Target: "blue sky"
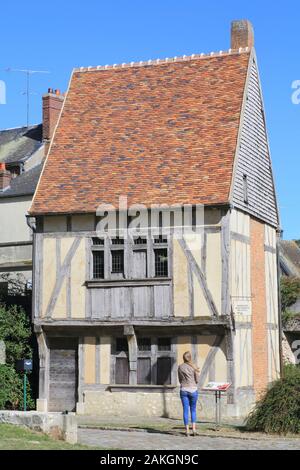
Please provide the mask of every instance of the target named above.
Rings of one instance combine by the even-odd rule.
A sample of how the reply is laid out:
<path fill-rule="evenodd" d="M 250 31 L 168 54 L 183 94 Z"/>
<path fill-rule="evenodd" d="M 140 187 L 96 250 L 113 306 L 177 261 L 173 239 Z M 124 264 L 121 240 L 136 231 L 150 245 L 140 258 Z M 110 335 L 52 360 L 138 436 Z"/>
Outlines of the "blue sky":
<path fill-rule="evenodd" d="M 275 2 L 249 1 L 153 0 L 149 1 L 125 0 L 45 1 L 21 1 L 13 0 L 0 4 L 1 30 L 0 80 L 5 81 L 7 90 L 6 105 L 0 105 L 0 129 L 26 125 L 26 98 L 22 93 L 25 89 L 25 77 L 22 73 L 5 72 L 6 68 L 28 68 L 36 70 L 47 70 L 52 73 L 33 75 L 31 81 L 31 108 L 30 123 L 41 122 L 41 97 L 48 87 L 66 90 L 72 68 L 78 66 L 99 65 L 184 55 L 228 49 L 230 23 L 232 19 L 251 19 L 255 29 L 255 39 L 263 88 L 271 150 L 282 224 L 285 238 L 300 238 L 300 147 L 299 142 L 300 128 L 300 106 L 292 103 L 292 83 L 300 78 L 299 3 L 295 1 Z"/>

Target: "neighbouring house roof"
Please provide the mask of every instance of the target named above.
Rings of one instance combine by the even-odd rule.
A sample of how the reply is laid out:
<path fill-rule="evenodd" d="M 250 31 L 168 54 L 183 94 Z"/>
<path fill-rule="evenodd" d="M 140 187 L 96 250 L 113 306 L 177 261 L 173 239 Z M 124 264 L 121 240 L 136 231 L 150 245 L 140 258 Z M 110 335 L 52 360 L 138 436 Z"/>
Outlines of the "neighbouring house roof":
<path fill-rule="evenodd" d="M 282 271 L 289 276 L 295 276 L 300 277 L 300 249 L 295 241 L 281 240 L 280 243 L 280 259 Z"/>
<path fill-rule="evenodd" d="M 95 212 L 99 205 L 104 203 L 118 205 L 120 196 L 127 196 L 129 204 L 145 204 L 148 208 L 152 204 L 227 204 L 229 200 L 242 107 L 250 56 L 248 48 L 238 51 L 208 56 L 195 56 L 159 61 L 98 68 L 74 69 L 71 81 L 62 112 L 30 212 L 35 215 L 49 213 L 80 213 Z"/>
<path fill-rule="evenodd" d="M 42 140 L 42 125 L 33 125 L 35 126 L 14 128 L 15 129 L 0 130 L 0 162 L 10 164 L 25 162 L 29 158 L 43 145 Z"/>
<path fill-rule="evenodd" d="M 21 196 L 33 195 L 35 191 L 43 166 L 42 162 L 31 169 L 19 175 L 12 179 L 9 187 L 2 192 L 0 190 L 0 202 L 4 198 L 12 197 Z"/>

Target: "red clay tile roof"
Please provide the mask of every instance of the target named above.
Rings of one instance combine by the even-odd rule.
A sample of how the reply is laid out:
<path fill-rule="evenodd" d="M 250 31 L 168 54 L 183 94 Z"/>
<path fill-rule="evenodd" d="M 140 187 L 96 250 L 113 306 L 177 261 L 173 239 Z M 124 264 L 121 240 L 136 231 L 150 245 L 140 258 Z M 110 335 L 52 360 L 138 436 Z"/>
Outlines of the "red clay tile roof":
<path fill-rule="evenodd" d="M 250 54 L 243 52 L 202 58 L 198 57 L 149 65 L 120 67 L 97 70 L 74 71 L 64 107 L 30 212 L 34 214 L 95 212 L 100 202 L 118 205 L 119 195 L 128 196 L 128 204 L 138 203 L 147 204 L 223 204 L 228 202 L 244 91 Z"/>

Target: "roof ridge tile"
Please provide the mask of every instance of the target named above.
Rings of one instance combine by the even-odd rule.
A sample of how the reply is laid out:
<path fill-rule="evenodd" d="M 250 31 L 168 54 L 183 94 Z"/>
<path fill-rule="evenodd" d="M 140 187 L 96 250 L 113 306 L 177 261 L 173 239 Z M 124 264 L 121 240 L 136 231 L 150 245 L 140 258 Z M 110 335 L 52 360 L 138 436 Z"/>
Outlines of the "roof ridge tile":
<path fill-rule="evenodd" d="M 230 55 L 237 55 L 250 52 L 249 46 L 244 48 L 240 48 L 237 50 L 230 49 L 227 51 L 223 51 L 221 50 L 217 52 L 213 51 L 209 53 L 204 53 L 179 56 L 180 57 L 175 56 L 171 58 L 167 57 L 163 59 L 158 58 L 156 59 L 152 59 L 127 62 L 129 63 L 124 62 L 120 64 L 111 64 L 82 67 L 84 66 L 78 67 L 73 69 L 74 72 L 82 72 L 99 71 L 115 69 L 119 69 L 135 67 L 142 67 L 147 66 L 162 65 L 168 63 L 172 63 L 188 61 L 194 60 L 214 58 L 220 56 L 224 57 Z"/>

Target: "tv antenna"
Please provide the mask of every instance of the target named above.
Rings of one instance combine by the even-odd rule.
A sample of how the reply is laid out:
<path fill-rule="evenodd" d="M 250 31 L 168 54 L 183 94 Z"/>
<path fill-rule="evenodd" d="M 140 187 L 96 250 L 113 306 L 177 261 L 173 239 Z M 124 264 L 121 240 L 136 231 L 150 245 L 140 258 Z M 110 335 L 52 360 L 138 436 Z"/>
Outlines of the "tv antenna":
<path fill-rule="evenodd" d="M 26 107 L 27 113 L 27 129 L 29 126 L 29 122 L 30 102 L 30 76 L 34 74 L 43 73 L 51 73 L 48 71 L 39 70 L 21 69 L 17 69 L 7 68 L 6 71 L 9 72 L 17 72 L 26 74 L 26 91 L 23 93 L 26 95 L 27 99 L 27 103 Z"/>

